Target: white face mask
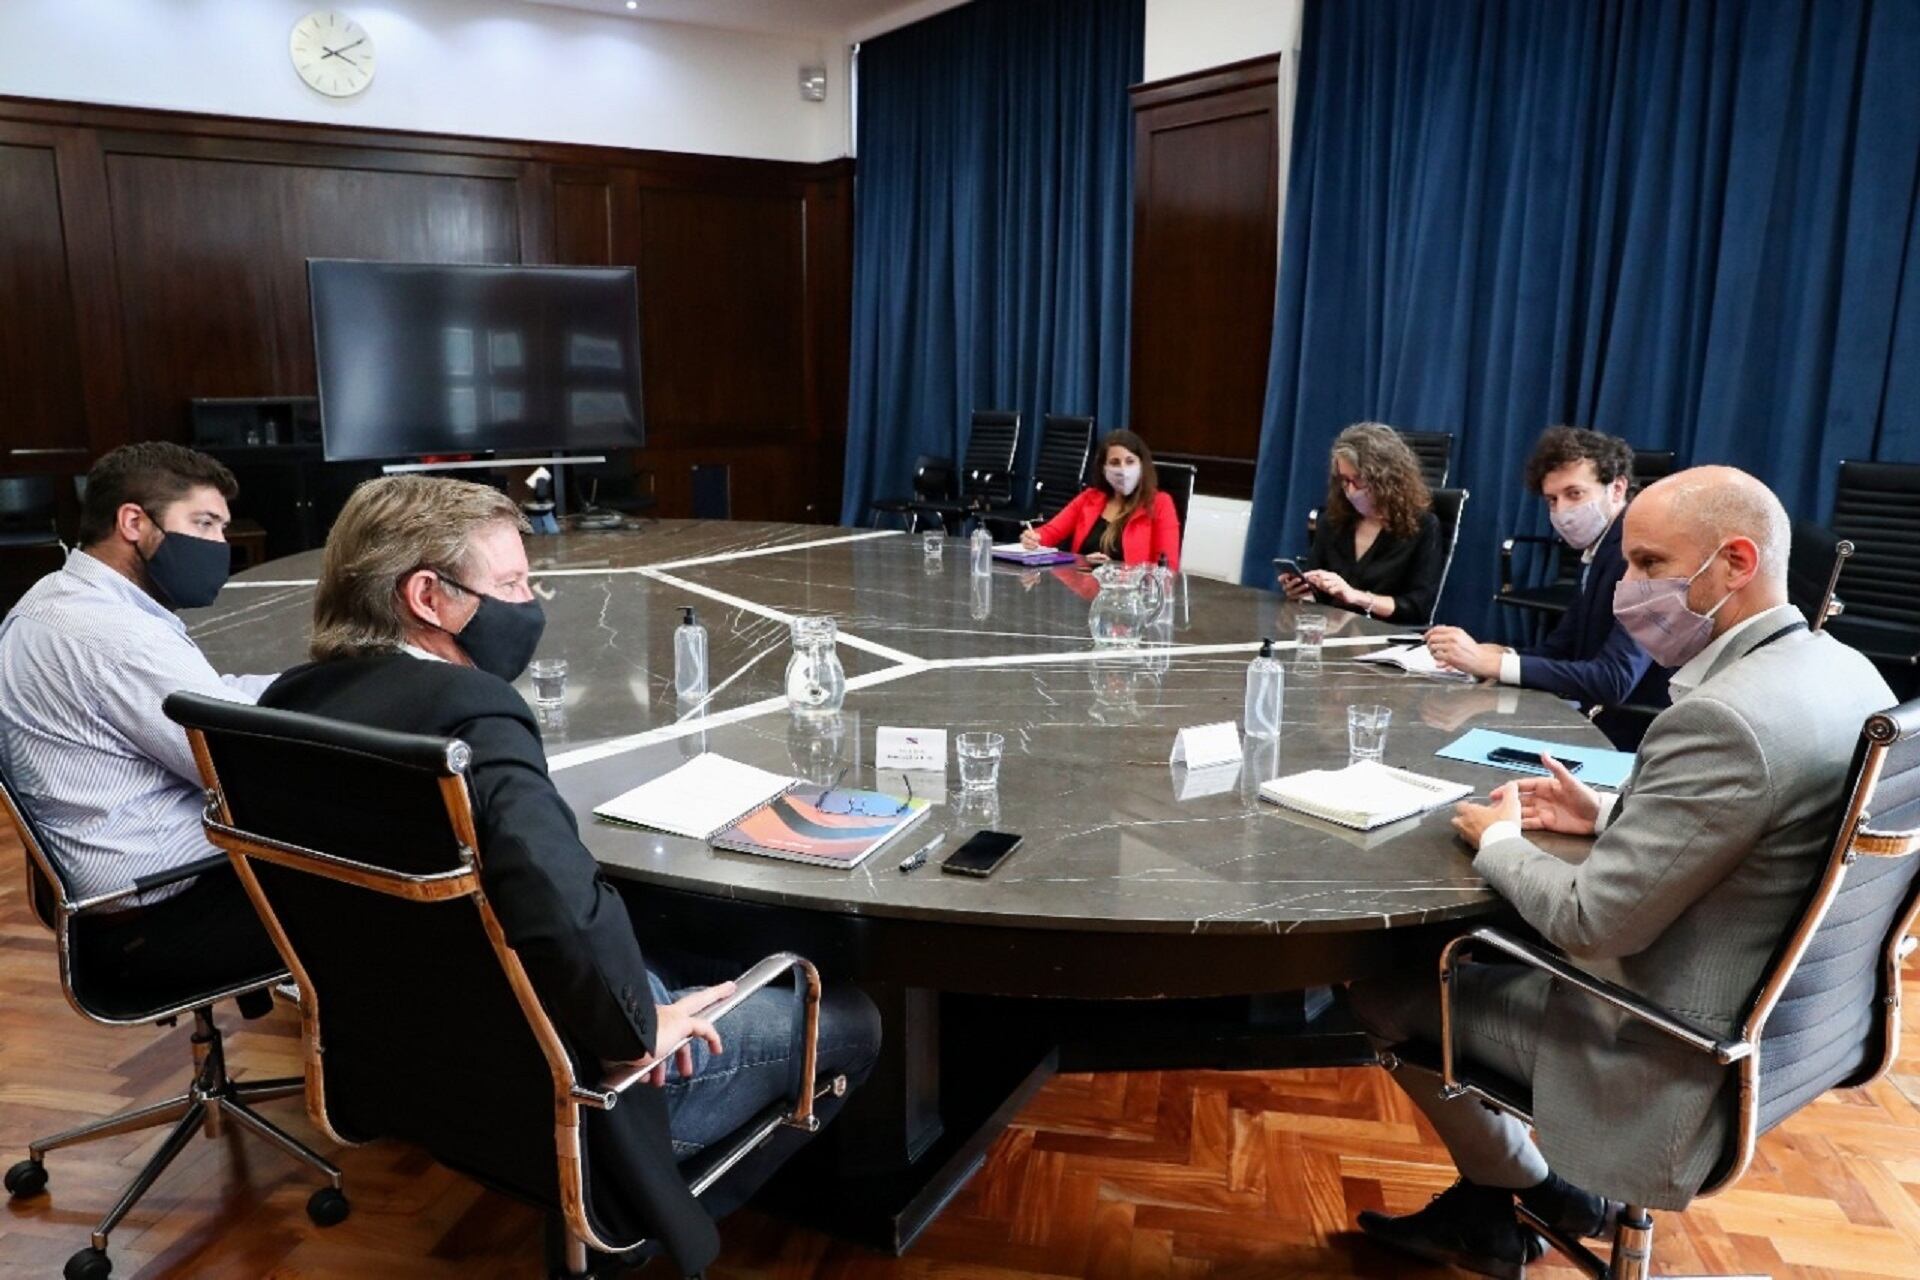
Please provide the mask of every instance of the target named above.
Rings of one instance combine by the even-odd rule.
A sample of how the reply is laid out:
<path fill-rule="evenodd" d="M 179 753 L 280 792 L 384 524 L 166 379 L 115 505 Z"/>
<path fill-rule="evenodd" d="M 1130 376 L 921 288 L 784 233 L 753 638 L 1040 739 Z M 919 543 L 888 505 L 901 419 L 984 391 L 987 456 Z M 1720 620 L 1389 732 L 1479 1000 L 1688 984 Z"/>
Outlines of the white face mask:
<path fill-rule="evenodd" d="M 1573 548 L 1583 550 L 1593 545 L 1609 528 L 1613 519 L 1606 497 L 1602 495 L 1581 504 L 1561 507 L 1550 514 L 1550 522 L 1558 534 Z"/>
<path fill-rule="evenodd" d="M 1130 496 L 1139 484 L 1142 469 L 1138 463 L 1130 465 L 1109 465 L 1104 468 L 1104 476 L 1115 492 L 1123 497 Z"/>

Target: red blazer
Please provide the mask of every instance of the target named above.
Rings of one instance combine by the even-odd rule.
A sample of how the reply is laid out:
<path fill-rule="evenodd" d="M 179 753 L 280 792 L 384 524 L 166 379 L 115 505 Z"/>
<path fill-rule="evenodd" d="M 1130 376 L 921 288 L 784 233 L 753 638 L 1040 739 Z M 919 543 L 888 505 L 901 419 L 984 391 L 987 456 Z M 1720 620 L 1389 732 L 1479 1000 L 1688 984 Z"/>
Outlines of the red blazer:
<path fill-rule="evenodd" d="M 1137 511 L 1128 521 L 1121 533 L 1122 558 L 1126 564 L 1156 565 L 1163 553 L 1170 569 L 1177 572 L 1180 566 L 1181 532 L 1173 503 L 1169 495 L 1163 491 L 1156 493 L 1150 511 Z M 1075 552 L 1099 520 L 1109 495 L 1098 487 L 1089 487 L 1073 499 L 1058 515 L 1034 532 L 1042 544 Z"/>

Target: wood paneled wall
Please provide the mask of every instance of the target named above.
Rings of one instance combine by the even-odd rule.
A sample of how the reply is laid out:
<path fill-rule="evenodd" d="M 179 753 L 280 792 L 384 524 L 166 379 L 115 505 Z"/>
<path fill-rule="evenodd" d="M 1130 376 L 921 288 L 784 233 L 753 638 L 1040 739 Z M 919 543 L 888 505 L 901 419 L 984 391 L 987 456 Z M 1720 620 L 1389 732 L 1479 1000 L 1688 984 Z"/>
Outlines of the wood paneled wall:
<path fill-rule="evenodd" d="M 310 255 L 424 261 L 618 264 L 638 269 L 649 443 L 636 465 L 652 475 L 663 516 L 688 513 L 692 465 L 731 463 L 735 514 L 741 518 L 832 519 L 837 514 L 844 443 L 851 280 L 851 161 L 812 165 L 268 122 L 0 98 L 0 471 L 80 472 L 100 452 L 131 439 L 188 439 L 190 397 L 313 395 L 313 353 L 304 265 Z"/>
<path fill-rule="evenodd" d="M 1133 89 L 1136 152 L 1131 399 L 1132 424 L 1164 457 L 1198 464 L 1201 492 L 1250 494 L 1253 458 L 1257 455 L 1271 341 L 1278 240 L 1278 60 L 1270 56 Z"/>

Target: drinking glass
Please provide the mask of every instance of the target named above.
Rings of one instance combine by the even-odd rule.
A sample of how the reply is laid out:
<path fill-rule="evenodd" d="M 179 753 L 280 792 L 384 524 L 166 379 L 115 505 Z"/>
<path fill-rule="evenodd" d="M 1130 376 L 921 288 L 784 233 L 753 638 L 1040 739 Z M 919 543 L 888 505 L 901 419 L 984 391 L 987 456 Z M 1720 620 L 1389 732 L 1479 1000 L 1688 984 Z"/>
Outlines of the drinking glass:
<path fill-rule="evenodd" d="M 931 563 L 941 561 L 946 537 L 944 530 L 933 530 L 921 533 L 921 542 L 924 558 Z"/>
<path fill-rule="evenodd" d="M 1321 654 L 1329 618 L 1322 612 L 1303 612 L 1296 619 L 1296 631 L 1297 653 L 1303 657 L 1317 657 Z"/>
<path fill-rule="evenodd" d="M 1379 762 L 1383 759 L 1391 716 L 1391 708 L 1375 704 L 1353 704 L 1347 708 L 1350 757 L 1350 761 L 1369 760 Z"/>
<path fill-rule="evenodd" d="M 966 732 L 958 735 L 956 742 L 961 784 L 964 791 L 985 791 L 995 789 L 1004 745 L 1004 735 L 991 732 Z"/>
<path fill-rule="evenodd" d="M 550 707 L 560 704 L 564 698 L 568 665 L 565 658 L 542 658 L 533 660 L 528 669 L 532 680 L 536 704 Z"/>

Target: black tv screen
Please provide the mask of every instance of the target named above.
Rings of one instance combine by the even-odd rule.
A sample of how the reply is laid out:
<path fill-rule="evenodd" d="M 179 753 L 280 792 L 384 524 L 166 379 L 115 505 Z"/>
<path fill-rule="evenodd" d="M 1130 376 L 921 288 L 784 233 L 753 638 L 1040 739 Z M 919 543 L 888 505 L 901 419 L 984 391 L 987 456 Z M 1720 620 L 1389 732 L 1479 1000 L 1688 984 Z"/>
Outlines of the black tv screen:
<path fill-rule="evenodd" d="M 395 459 L 450 454 L 515 452 L 525 454 L 640 447 L 643 435 L 636 278 L 632 268 L 439 265 L 310 259 L 308 263 L 324 453 L 328 460 Z"/>

